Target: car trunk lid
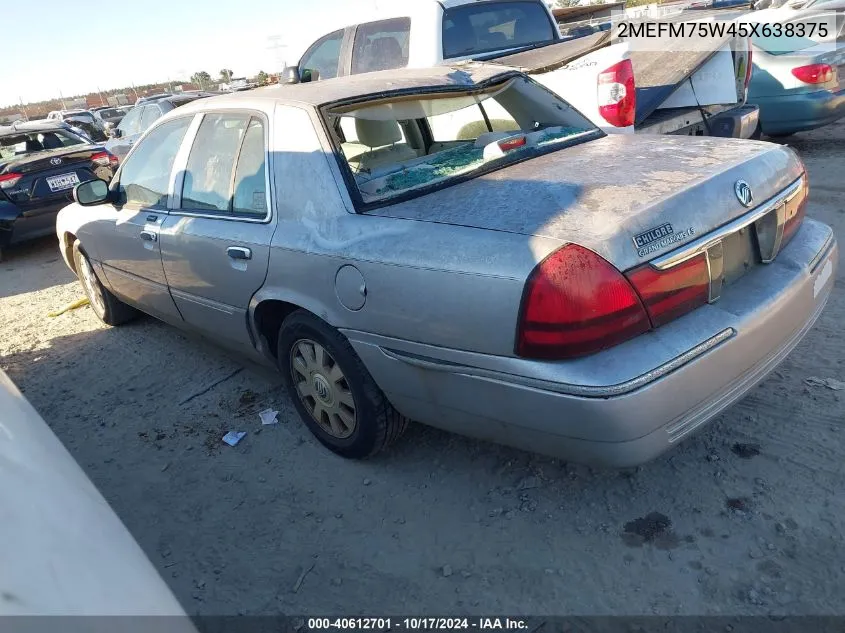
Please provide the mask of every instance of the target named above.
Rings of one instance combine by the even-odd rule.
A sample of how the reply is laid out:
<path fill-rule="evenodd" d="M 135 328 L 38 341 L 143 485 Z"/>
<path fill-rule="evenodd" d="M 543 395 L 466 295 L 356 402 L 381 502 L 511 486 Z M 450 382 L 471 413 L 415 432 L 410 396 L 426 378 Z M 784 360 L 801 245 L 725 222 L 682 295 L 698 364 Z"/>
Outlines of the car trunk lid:
<path fill-rule="evenodd" d="M 768 143 L 699 137 L 633 136 L 613 135 L 527 160 L 420 197 L 373 210 L 373 214 L 544 237 L 589 248 L 623 271 L 668 253 L 744 215 L 797 180 L 803 172 L 803 164 L 790 149 Z M 741 203 L 735 190 L 739 180 L 747 183 L 754 195 L 750 207 Z"/>

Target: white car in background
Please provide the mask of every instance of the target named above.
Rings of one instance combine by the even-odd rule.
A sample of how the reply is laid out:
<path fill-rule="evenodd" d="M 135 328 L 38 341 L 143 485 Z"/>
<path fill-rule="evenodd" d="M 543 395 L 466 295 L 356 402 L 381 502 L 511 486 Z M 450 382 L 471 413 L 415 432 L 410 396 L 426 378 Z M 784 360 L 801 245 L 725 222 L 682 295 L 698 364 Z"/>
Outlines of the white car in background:
<path fill-rule="evenodd" d="M 4 545 L 0 553 L 0 615 L 175 616 L 156 620 L 154 628 L 172 633 L 197 633 L 177 600 L 132 536 L 79 466 L 35 410 L 4 372 L 0 371 L 0 480 L 0 532 Z M 75 628 L 72 621 L 60 623 L 46 619 L 26 621 L 25 631 L 100 630 L 95 620 L 85 619 Z M 142 619 L 127 619 L 117 627 L 114 620 L 102 619 L 102 630 L 143 630 L 150 625 Z M 21 620 L 6 620 L 2 630 L 15 631 Z"/>

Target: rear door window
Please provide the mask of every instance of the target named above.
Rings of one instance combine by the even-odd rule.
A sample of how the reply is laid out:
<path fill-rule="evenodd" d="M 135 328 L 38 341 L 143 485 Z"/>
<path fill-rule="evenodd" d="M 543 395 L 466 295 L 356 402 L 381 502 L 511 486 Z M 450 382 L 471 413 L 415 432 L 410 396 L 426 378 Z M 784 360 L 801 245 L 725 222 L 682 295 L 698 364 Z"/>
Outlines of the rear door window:
<path fill-rule="evenodd" d="M 233 169 L 250 119 L 250 115 L 240 114 L 214 114 L 205 115 L 197 133 L 189 157 L 183 185 L 181 209 L 226 214 L 231 214 Z M 242 201 L 247 210 L 251 207 L 246 201 Z"/>
<path fill-rule="evenodd" d="M 259 118 L 253 117 L 250 121 L 240 149 L 234 178 L 232 211 L 234 215 L 244 217 L 262 218 L 266 216 L 267 208 L 266 185 L 267 181 L 266 172 L 265 134 L 263 122 Z"/>
<path fill-rule="evenodd" d="M 397 18 L 363 24 L 357 27 L 353 46 L 351 68 L 353 74 L 406 67 L 409 59 L 410 18 Z"/>
<path fill-rule="evenodd" d="M 156 128 L 136 146 L 134 151 L 125 160 L 121 167 L 119 178 L 119 186 L 125 197 L 125 204 L 149 207 L 166 207 L 171 173 L 174 160 L 191 121 L 191 117 L 182 117 L 164 123 Z"/>
<path fill-rule="evenodd" d="M 336 77 L 338 72 L 340 53 L 344 34 L 344 30 L 339 30 L 323 37 L 312 44 L 302 57 L 299 64 L 300 68 L 319 72 L 317 79 L 327 79 Z"/>

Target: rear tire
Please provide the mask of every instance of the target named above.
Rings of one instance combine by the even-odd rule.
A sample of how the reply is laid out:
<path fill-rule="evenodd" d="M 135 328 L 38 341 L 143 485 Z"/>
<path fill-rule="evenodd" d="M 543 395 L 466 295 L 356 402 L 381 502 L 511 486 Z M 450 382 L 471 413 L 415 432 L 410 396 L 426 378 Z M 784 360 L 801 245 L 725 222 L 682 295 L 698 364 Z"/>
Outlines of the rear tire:
<path fill-rule="evenodd" d="M 135 309 L 119 300 L 107 289 L 100 282 L 87 256 L 81 247 L 80 241 L 76 240 L 73 245 L 73 258 L 78 277 L 92 309 L 99 319 L 109 326 L 118 326 L 134 318 L 138 314 Z"/>
<path fill-rule="evenodd" d="M 409 420 L 396 411 L 379 388 L 348 341 L 336 330 L 306 311 L 298 310 L 287 317 L 281 325 L 278 342 L 278 363 L 288 392 L 305 424 L 322 444 L 337 454 L 347 458 L 366 458 L 376 454 L 396 441 L 407 428 Z"/>

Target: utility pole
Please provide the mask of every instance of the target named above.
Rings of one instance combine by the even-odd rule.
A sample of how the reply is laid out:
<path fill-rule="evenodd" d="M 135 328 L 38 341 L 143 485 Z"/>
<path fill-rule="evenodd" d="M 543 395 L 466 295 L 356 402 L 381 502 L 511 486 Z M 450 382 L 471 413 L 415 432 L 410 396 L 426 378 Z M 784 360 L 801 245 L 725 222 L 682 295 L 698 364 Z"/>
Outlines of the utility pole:
<path fill-rule="evenodd" d="M 288 48 L 288 44 L 283 44 L 281 35 L 268 36 L 268 49 L 273 50 L 275 58 L 275 64 L 278 72 L 281 73 L 286 65 L 286 61 L 283 56 L 282 51 Z"/>
<path fill-rule="evenodd" d="M 100 86 L 97 86 L 97 90 L 100 100 L 101 104 L 99 105 L 103 106 L 108 105 L 107 101 L 103 98 L 103 95 L 99 87 Z"/>
<path fill-rule="evenodd" d="M 61 90 L 59 90 L 60 96 L 60 100 L 62 104 L 62 110 L 67 109 L 66 106 Z"/>
<path fill-rule="evenodd" d="M 131 86 L 134 94 L 135 96 L 135 100 L 137 103 L 138 97 L 139 99 L 137 91 L 134 85 L 134 83 L 130 83 Z"/>
<path fill-rule="evenodd" d="M 19 99 L 24 117 L 25 121 L 29 121 L 28 114 L 26 108 L 22 99 L 22 97 L 19 97 Z"/>

